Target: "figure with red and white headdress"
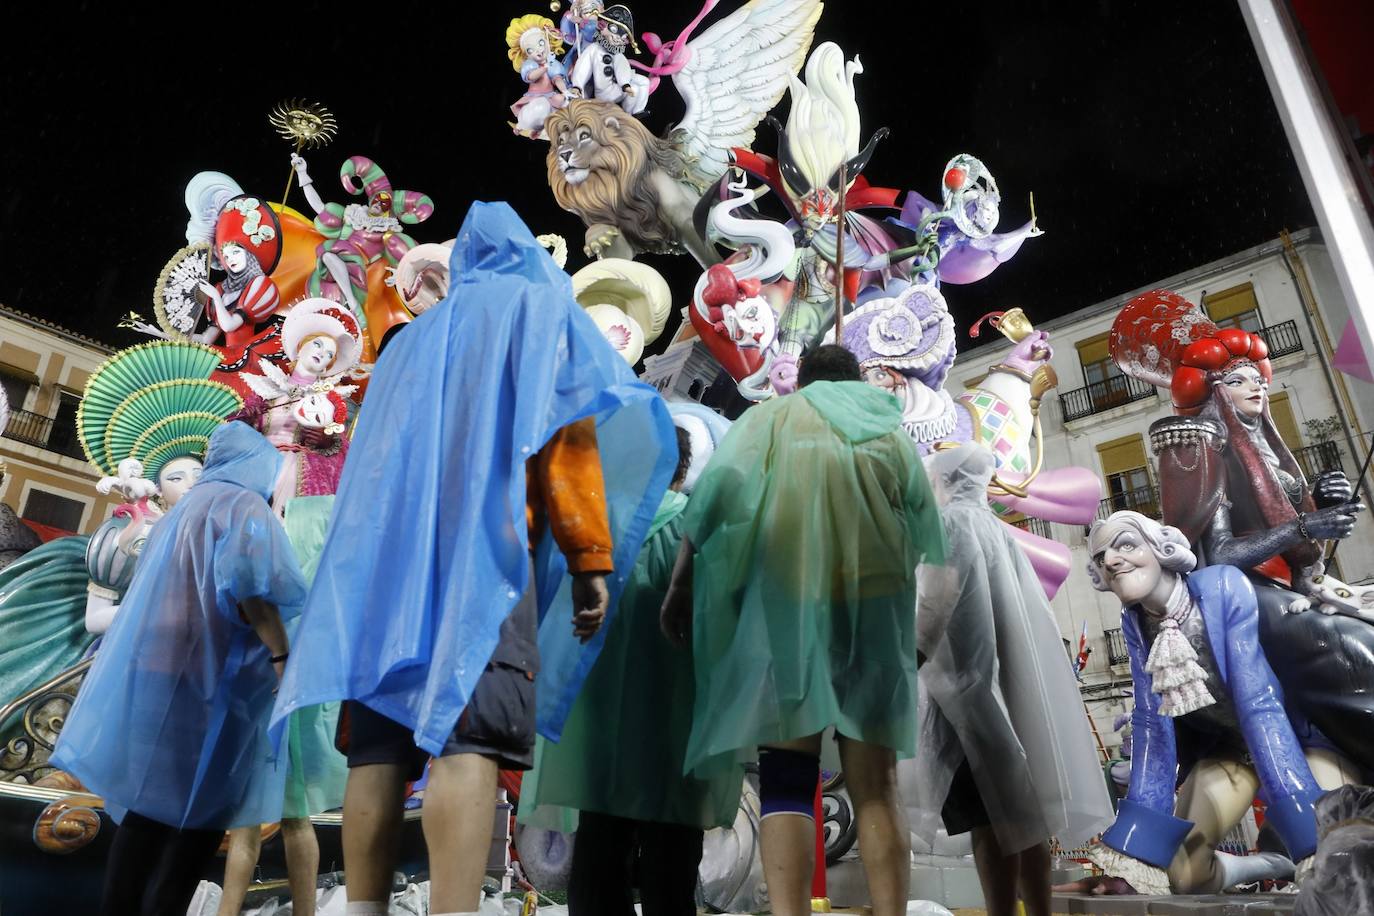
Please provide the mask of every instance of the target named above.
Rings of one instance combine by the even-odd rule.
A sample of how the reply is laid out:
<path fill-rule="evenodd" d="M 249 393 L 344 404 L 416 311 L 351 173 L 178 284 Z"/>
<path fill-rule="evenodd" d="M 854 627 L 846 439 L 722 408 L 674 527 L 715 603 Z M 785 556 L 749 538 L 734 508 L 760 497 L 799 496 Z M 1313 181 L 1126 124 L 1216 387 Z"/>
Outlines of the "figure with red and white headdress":
<path fill-rule="evenodd" d="M 362 350 L 361 331 L 349 308 L 331 299 L 307 299 L 292 307 L 282 324 L 280 337 L 284 358 L 290 362 L 290 374 L 270 363 L 261 363 L 262 374 L 243 377 L 252 392 L 245 400 L 244 410 L 235 416 L 260 430 L 278 449 L 289 456 L 282 469 L 272 502 L 279 516 L 285 516 L 289 500 L 303 496 L 331 495 L 335 492 L 347 450 L 347 438 L 343 435 L 348 416 L 346 397 L 355 391 L 355 386 L 339 383 L 343 375 L 356 367 Z"/>
<path fill-rule="evenodd" d="M 1246 572 L 1258 595 L 1260 641 L 1282 687 L 1285 704 L 1308 720 L 1315 742 L 1337 750 L 1364 768 L 1374 767 L 1374 664 L 1374 587 L 1348 586 L 1325 573 L 1323 558 L 1328 546 L 1353 534 L 1356 514 L 1362 510 L 1343 471 L 1328 471 L 1309 481 L 1279 433 L 1269 412 L 1268 392 L 1273 376 L 1267 345 L 1259 335 L 1234 328 L 1217 328 L 1194 303 L 1175 293 L 1157 289 L 1130 300 L 1114 322 L 1109 343 L 1112 357 L 1126 374 L 1170 390 L 1176 415 L 1156 421 L 1150 428 L 1151 446 L 1158 458 L 1164 522 L 1181 530 L 1192 544 L 1202 566 L 1235 566 Z M 1322 782 L 1322 767 L 1312 766 Z M 1300 613 L 1314 607 L 1322 613 Z"/>
<path fill-rule="evenodd" d="M 1218 328 L 1192 303 L 1175 293 L 1157 289 L 1130 300 L 1114 322 L 1109 343 L 1113 358 L 1126 374 L 1170 390 L 1176 414 L 1151 426 L 1152 448 L 1160 456 L 1164 518 L 1202 549 L 1206 565 L 1235 565 L 1265 579 L 1269 583 L 1324 600 L 1323 544 L 1352 534 L 1355 514 L 1364 507 L 1353 501 L 1351 485 L 1342 471 L 1327 471 L 1310 484 L 1276 428 L 1268 408 L 1268 391 L 1273 375 L 1266 344 L 1259 335 L 1236 328 Z M 1346 602 L 1327 608 L 1374 618 L 1374 604 L 1362 609 L 1359 596 L 1347 588 Z M 1313 603 L 1305 600 L 1290 609 L 1304 609 Z"/>
<path fill-rule="evenodd" d="M 281 225 L 276 213 L 258 198 L 242 194 L 227 200 L 216 219 L 211 264 L 225 271 L 226 277 L 216 284 L 201 282 L 198 287 L 206 299 L 210 320 L 208 327 L 196 337 L 202 342 L 214 345 L 223 335 L 223 343 L 216 346 L 224 355 L 224 361 L 213 377 L 234 387 L 241 394 L 251 393 L 239 375 L 257 373 L 263 360 L 282 360 L 278 328 L 272 319 L 281 305 L 280 291 L 269 276 L 282 255 Z"/>

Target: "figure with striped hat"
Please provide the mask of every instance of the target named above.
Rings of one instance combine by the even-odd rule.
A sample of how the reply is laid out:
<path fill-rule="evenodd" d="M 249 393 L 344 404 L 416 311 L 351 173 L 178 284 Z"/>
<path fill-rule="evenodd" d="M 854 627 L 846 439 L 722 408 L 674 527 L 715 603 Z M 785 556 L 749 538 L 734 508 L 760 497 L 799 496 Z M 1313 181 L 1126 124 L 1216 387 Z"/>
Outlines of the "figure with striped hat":
<path fill-rule="evenodd" d="M 334 299 L 349 305 L 365 330 L 367 323 L 365 308 L 368 296 L 368 266 L 383 257 L 393 268 L 416 243 L 402 228 L 426 221 L 434 212 L 434 203 L 427 194 L 393 189 L 390 179 L 378 164 L 364 156 L 352 156 L 340 167 L 340 181 L 351 196 L 364 196 L 368 203 L 326 203 L 314 186 L 303 157 L 293 153 L 291 161 L 307 199 L 316 214 L 315 227 L 326 238 L 317 248 L 317 267 L 309 282 L 310 296 Z"/>

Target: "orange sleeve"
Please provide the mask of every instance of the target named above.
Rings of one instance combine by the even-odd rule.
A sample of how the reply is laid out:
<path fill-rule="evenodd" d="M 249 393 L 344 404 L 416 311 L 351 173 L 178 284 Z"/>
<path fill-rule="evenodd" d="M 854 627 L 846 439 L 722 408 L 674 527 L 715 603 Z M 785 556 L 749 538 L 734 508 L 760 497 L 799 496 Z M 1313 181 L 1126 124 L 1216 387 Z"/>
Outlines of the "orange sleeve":
<path fill-rule="evenodd" d="M 602 470 L 599 458 L 594 418 L 586 418 L 565 426 L 557 432 L 532 460 L 534 466 L 531 483 L 538 492 L 531 494 L 531 503 L 542 502 L 552 534 L 573 573 L 609 573 L 613 569 L 611 558 L 612 547 Z"/>

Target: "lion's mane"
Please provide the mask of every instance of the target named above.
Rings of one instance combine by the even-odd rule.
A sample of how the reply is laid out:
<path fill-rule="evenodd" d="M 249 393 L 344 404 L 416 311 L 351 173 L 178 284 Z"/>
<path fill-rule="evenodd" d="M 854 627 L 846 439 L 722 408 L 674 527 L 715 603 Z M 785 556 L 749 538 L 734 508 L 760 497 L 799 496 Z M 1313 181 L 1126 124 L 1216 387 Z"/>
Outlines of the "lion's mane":
<path fill-rule="evenodd" d="M 559 205 L 582 218 L 588 226 L 599 223 L 615 226 L 635 249 L 651 252 L 667 252 L 680 250 L 674 233 L 659 214 L 659 199 L 649 178 L 655 168 L 662 169 L 675 178 L 684 173 L 684 159 L 671 142 L 655 137 L 641 122 L 609 103 L 592 100 L 577 100 L 550 115 L 544 128 L 551 141 L 547 161 L 548 183 Z M 564 133 L 574 133 L 584 127 L 589 130 L 598 148 L 588 161 L 589 176 L 577 185 L 568 183 L 558 163 L 559 142 Z"/>

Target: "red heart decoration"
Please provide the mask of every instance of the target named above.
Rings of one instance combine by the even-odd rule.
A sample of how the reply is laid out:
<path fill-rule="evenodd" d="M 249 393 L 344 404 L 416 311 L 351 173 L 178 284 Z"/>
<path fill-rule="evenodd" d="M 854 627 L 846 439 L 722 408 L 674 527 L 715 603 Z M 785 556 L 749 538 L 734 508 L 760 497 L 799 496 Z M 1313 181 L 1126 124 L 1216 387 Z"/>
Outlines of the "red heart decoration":
<path fill-rule="evenodd" d="M 760 280 L 756 278 L 738 280 L 738 288 L 740 293 L 743 294 L 743 298 L 749 298 L 756 297 L 760 292 L 762 285 Z"/>
<path fill-rule="evenodd" d="M 728 266 L 721 264 L 715 264 L 707 270 L 707 283 L 703 290 L 701 298 L 704 303 L 709 306 L 720 307 L 727 304 L 733 305 L 737 300 L 740 283 Z"/>

